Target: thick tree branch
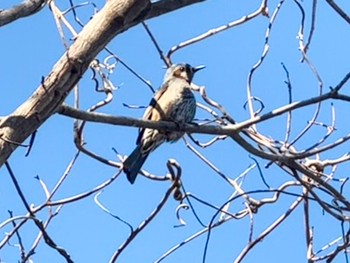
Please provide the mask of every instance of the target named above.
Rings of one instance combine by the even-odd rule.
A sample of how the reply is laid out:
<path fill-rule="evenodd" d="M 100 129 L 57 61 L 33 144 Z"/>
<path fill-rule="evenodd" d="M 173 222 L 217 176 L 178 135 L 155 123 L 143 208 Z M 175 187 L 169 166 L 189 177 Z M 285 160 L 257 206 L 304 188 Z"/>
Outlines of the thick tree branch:
<path fill-rule="evenodd" d="M 33 95 L 10 115 L 1 120 L 0 125 L 0 167 L 6 161 L 11 154 L 21 143 L 44 123 L 58 108 L 89 66 L 90 63 L 94 58 L 107 44 L 111 40 L 119 33 L 126 30 L 132 25 L 143 20 L 142 16 L 146 14 L 150 6 L 149 0 L 108 0 L 105 5 L 83 29 L 69 49 L 59 60 L 54 67 L 51 72 L 42 82 Z"/>
<path fill-rule="evenodd" d="M 21 4 L 13 6 L 14 7 L 4 10 L 0 10 L 0 27 L 10 23 L 20 18 L 26 17 L 31 15 L 41 10 L 45 5 L 47 1 L 48 0 L 26 0 L 21 3 Z"/>
<path fill-rule="evenodd" d="M 152 4 L 151 8 L 149 13 L 147 14 L 146 19 L 150 19 L 176 10 L 193 4 L 201 2 L 203 2 L 206 0 L 161 0 Z"/>
<path fill-rule="evenodd" d="M 24 142 L 24 140 L 40 127 L 58 108 L 79 80 L 97 54 L 117 35 L 127 30 L 131 27 L 149 18 L 155 17 L 188 5 L 203 1 L 203 0 L 159 1 L 155 3 L 151 4 L 149 0 L 108 0 L 105 5 L 82 30 L 68 50 L 60 59 L 56 64 L 49 75 L 43 80 L 41 84 L 29 99 L 16 109 L 16 111 L 0 120 L 0 168 L 15 149 Z M 27 7 L 27 12 L 14 15 L 12 21 L 17 18 L 32 14 L 34 11 L 29 12 Z M 41 8 L 44 2 L 37 1 L 36 8 Z M 0 23 L 2 14 L 5 18 L 7 13 L 0 11 Z M 31 10 L 35 10 L 33 6 Z"/>
<path fill-rule="evenodd" d="M 10 23 L 20 18 L 26 17 L 34 14 L 42 9 L 46 4 L 47 0 L 25 0 L 20 4 L 4 10 L 0 10 L 0 27 Z M 145 20 L 153 18 L 176 10 L 197 3 L 207 1 L 205 0 L 161 0 L 152 4 L 150 9 L 145 18 Z M 134 25 L 140 22 L 136 20 Z"/>

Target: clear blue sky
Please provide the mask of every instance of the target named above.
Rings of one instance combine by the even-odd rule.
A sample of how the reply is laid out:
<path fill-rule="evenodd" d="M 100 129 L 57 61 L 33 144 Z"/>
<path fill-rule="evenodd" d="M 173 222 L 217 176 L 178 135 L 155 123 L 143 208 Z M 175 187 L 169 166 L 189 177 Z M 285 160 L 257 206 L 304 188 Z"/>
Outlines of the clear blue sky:
<path fill-rule="evenodd" d="M 221 103 L 237 121 L 246 120 L 250 115 L 245 109 L 247 77 L 251 68 L 259 59 L 263 50 L 265 32 L 270 19 L 259 16 L 253 20 L 177 52 L 173 57 L 173 62 L 186 62 L 195 65 L 205 64 L 207 68 L 195 75 L 195 83 L 206 87 L 208 96 Z M 64 49 L 49 8 L 45 8 L 36 15 L 15 22 L 0 29 L 1 49 L 0 81 L 2 90 L 0 101 L 0 115 L 9 114 L 30 96 L 63 53 Z M 253 94 L 265 102 L 264 114 L 289 102 L 282 61 L 287 67 L 292 81 L 294 102 L 318 95 L 318 83 L 306 64 L 301 62 L 297 36 L 301 18 L 299 10 L 293 1 L 285 1 L 272 28 L 269 54 L 253 78 Z M 48 232 L 56 243 L 67 250 L 75 262 L 106 262 L 129 234 L 129 229 L 122 223 L 104 213 L 94 202 L 92 196 L 76 203 L 65 205 L 49 227 Z M 19 148 L 11 157 L 10 162 L 29 204 L 40 205 L 45 199 L 45 194 L 35 176 L 39 175 L 50 190 L 56 184 L 76 151 L 73 141 L 73 120 L 66 117 L 55 114 L 38 131 L 30 157 L 24 157 L 26 148 Z M 261 1 L 208 1 L 147 21 L 148 25 L 164 51 L 181 42 L 246 15 L 257 9 Z M 349 70 L 349 53 L 350 33 L 348 25 L 323 1 L 318 1 L 316 28 L 309 54 L 311 60 L 321 75 L 325 90 L 337 84 Z M 183 171 L 182 179 L 186 190 L 209 203 L 221 206 L 233 192 L 232 188 L 189 150 L 180 139 L 179 143 L 163 145 L 151 155 L 143 168 L 156 175 L 164 175 L 167 171 L 165 164 L 169 158 L 174 158 L 181 164 Z M 181 211 L 187 225 L 180 228 L 174 228 L 178 223 L 174 212 L 179 203 L 171 198 L 157 217 L 134 241 L 125 251 L 118 262 L 153 262 L 173 246 L 202 229 L 190 211 Z M 123 174 L 100 195 L 100 200 L 110 211 L 136 227 L 150 214 L 166 191 L 168 183 L 152 181 L 139 176 L 135 184 L 130 186 Z M 281 226 L 254 249 L 243 262 L 305 262 L 306 249 L 301 205 Z M 165 70 L 157 52 L 142 26 L 138 25 L 117 37 L 107 46 L 131 67 L 158 88 L 162 81 Z M 86 147 L 110 160 L 117 160 L 112 146 L 122 155 L 128 155 L 134 148 L 138 129 L 98 124 L 88 124 L 85 133 Z M 152 95 L 150 89 L 119 64 L 111 79 L 115 85 L 121 87 L 115 92 L 113 103 L 100 111 L 110 114 L 140 118 L 144 111 L 124 108 L 123 103 L 134 105 L 147 105 Z M 211 234 L 206 262 L 232 262 L 247 243 L 249 231 L 249 217 L 239 220 L 233 220 L 214 230 Z M 89 190 L 111 177 L 117 171 L 81 154 L 67 180 L 57 193 L 54 200 L 71 196 Z M 199 151 L 218 167 L 222 173 L 233 179 L 254 163 L 247 153 L 234 142 L 227 139 Z M 312 204 L 312 222 L 315 227 L 315 250 L 341 235 L 340 224 L 322 211 L 318 204 Z M 9 217 L 7 210 L 12 210 L 15 215 L 24 215 L 26 211 L 17 194 L 6 170 L 2 168 L 0 172 L 0 222 Z M 284 196 L 275 204 L 264 206 L 254 218 L 254 238 L 289 208 L 295 197 Z M 203 235 L 168 257 L 164 262 L 201 262 L 207 235 Z M 96 94 L 89 70 L 80 83 L 81 108 L 86 109 L 103 98 L 103 94 Z M 336 140 L 349 132 L 348 107 L 345 103 L 335 102 L 337 118 L 337 130 L 329 141 Z M 261 132 L 278 140 L 284 140 L 286 115 L 258 126 Z M 272 187 L 278 187 L 281 183 L 292 179 L 275 166 L 265 169 L 266 161 L 258 159 L 266 179 Z M 65 262 L 61 256 L 42 242 L 33 257 L 34 262 Z M 315 108 L 309 107 L 293 114 L 292 138 L 296 136 L 311 118 Z M 298 150 L 308 147 L 321 138 L 327 132 L 321 127 L 315 127 L 296 146 Z M 243 185 L 245 190 L 266 189 L 256 168 L 246 178 Z M 33 223 L 28 223 L 20 232 L 28 250 L 39 232 Z M 17 262 L 19 256 L 18 247 L 6 246 L 0 251 L 0 259 L 5 262 Z M 215 213 L 211 208 L 194 201 L 196 212 L 206 225 Z M 331 102 L 324 102 L 319 121 L 331 124 Z M 349 150 L 347 144 L 322 155 L 322 159 L 337 158 Z M 311 1 L 303 1 L 307 16 L 305 38 L 307 38 L 310 25 Z M 86 22 L 93 11 L 91 7 L 80 7 L 79 12 Z M 348 177 L 348 163 L 338 167 L 338 178 Z M 232 213 L 244 209 L 241 198 L 232 205 Z M 0 229 L 1 239 L 13 228 L 9 225 Z M 198 110 L 196 119 L 211 118 L 205 112 Z M 0 9 L 6 8 L 18 2 L 5 0 Z M 271 15 L 278 2 L 269 0 L 269 10 Z M 58 1 L 57 5 L 62 9 L 68 8 L 68 1 Z M 208 141 L 212 136 L 194 135 L 201 141 Z M 37 214 L 44 221 L 48 210 Z M 338 1 L 349 11 L 348 1 Z M 94 1 L 100 9 L 104 1 Z M 17 244 L 17 239 L 13 238 L 10 244 Z M 339 256 L 337 262 L 343 262 L 343 256 Z M 98 59 L 102 59 L 107 55 L 103 52 Z M 72 103 L 72 95 L 66 101 Z M 197 93 L 198 102 L 203 102 Z M 272 196 L 267 194 L 254 197 Z M 296 187 L 295 193 L 301 193 Z"/>

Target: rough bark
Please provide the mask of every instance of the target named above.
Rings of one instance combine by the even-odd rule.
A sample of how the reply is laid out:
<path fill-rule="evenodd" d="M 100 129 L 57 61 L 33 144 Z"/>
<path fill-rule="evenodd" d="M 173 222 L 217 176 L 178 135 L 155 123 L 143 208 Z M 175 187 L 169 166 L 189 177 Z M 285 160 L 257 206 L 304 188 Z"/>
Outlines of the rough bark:
<path fill-rule="evenodd" d="M 150 0 L 107 0 L 105 5 L 82 30 L 77 37 L 74 42 L 58 61 L 48 76 L 42 80 L 41 84 L 31 96 L 11 114 L 0 119 L 0 168 L 16 148 L 20 145 L 48 119 L 52 115 L 56 112 L 67 96 L 77 83 L 88 68 L 91 62 L 104 47 L 117 35 L 140 23 L 144 20 L 165 14 L 176 10 L 206 0 L 162 0 L 151 4 Z M 16 19 L 23 16 L 16 16 Z"/>
<path fill-rule="evenodd" d="M 75 41 L 68 50 L 59 60 L 53 68 L 51 72 L 42 82 L 33 95 L 11 114 L 2 119 L 0 123 L 0 165 L 1 167 L 11 154 L 17 147 L 46 121 L 57 109 L 82 76 L 95 56 L 105 47 L 110 40 L 114 38 L 117 34 L 126 30 L 137 21 L 142 21 L 143 16 L 147 13 L 150 7 L 150 0 L 109 0 L 101 10 L 83 29 Z"/>
<path fill-rule="evenodd" d="M 13 6 L 14 7 L 4 10 L 0 10 L 0 27 L 10 23 L 17 20 L 17 19 L 29 16 L 39 11 L 45 6 L 47 1 L 45 0 L 26 0 L 21 3 L 21 4 Z"/>

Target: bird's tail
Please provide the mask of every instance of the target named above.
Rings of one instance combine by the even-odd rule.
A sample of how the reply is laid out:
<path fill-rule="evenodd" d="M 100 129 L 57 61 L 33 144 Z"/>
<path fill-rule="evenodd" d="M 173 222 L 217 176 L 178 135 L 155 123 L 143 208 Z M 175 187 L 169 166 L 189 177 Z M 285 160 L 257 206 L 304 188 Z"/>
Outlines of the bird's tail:
<path fill-rule="evenodd" d="M 123 171 L 125 172 L 130 183 L 133 184 L 137 176 L 137 175 L 148 156 L 148 154 L 143 155 L 142 153 L 141 155 L 141 147 L 139 144 L 123 163 Z"/>

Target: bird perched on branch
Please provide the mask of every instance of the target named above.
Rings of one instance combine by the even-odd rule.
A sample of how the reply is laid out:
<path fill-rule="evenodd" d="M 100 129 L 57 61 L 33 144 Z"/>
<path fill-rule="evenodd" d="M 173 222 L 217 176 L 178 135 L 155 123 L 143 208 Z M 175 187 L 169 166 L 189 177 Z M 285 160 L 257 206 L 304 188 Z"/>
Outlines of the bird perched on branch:
<path fill-rule="evenodd" d="M 190 87 L 194 74 L 199 70 L 204 68 L 204 66 L 193 67 L 188 64 L 175 64 L 168 69 L 165 75 L 163 84 L 160 89 L 156 92 L 144 114 L 143 119 L 145 120 L 160 121 L 172 121 L 180 125 L 182 124 L 189 123 L 194 119 L 196 108 L 196 101 Z M 127 176 L 129 182 L 133 184 L 139 171 L 150 153 L 155 150 L 158 146 L 164 142 L 174 142 L 180 139 L 184 134 L 184 132 L 172 131 L 162 131 L 146 128 L 140 129 L 136 144 L 137 144 L 135 149 L 123 163 L 123 169 Z"/>

